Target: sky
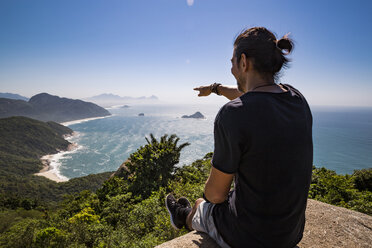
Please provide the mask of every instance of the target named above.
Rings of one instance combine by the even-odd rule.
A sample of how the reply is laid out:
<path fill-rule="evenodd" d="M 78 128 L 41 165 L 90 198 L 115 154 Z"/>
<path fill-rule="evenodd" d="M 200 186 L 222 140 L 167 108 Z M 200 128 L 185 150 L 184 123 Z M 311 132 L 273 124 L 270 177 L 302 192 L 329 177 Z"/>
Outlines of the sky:
<path fill-rule="evenodd" d="M 75 99 L 88 97 L 104 93 L 135 97 L 155 95 L 165 102 L 209 103 L 227 101 L 220 96 L 198 97 L 193 87 L 217 82 L 236 86 L 236 81 L 230 72 L 234 38 L 244 29 L 257 26 L 263 26 L 274 32 L 279 38 L 288 33 L 295 42 L 295 49 L 289 57 L 292 61 L 289 68 L 283 71 L 279 82 L 291 84 L 303 93 L 311 105 L 350 106 L 372 106 L 372 14 L 372 1 L 317 1 L 193 0 L 28 0 L 0 0 L 0 92 L 16 93 L 28 97 L 42 92 Z"/>

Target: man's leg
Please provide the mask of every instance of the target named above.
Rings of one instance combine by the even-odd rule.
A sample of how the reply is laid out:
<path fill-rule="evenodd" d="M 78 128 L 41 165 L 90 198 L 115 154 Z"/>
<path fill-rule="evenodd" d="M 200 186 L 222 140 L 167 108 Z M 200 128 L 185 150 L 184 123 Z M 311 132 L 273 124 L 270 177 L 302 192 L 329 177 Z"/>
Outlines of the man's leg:
<path fill-rule="evenodd" d="M 187 227 L 189 230 L 193 230 L 192 225 L 192 218 L 193 218 L 195 214 L 197 209 L 201 202 L 203 202 L 204 199 L 202 198 L 200 198 L 196 200 L 195 204 L 192 209 L 192 210 L 189 214 L 186 219 L 186 223 Z"/>
<path fill-rule="evenodd" d="M 218 232 L 213 219 L 212 213 L 215 205 L 211 203 L 207 202 L 202 198 L 196 199 L 196 201 L 194 206 L 191 211 L 186 218 L 186 225 L 189 230 L 194 230 L 206 233 L 213 239 L 215 240 L 217 244 L 224 248 L 229 248 L 229 245 L 225 243 L 225 242 L 222 238 Z"/>
<path fill-rule="evenodd" d="M 192 219 L 196 213 L 198 206 L 204 201 L 203 197 L 196 200 L 195 204 L 191 210 L 190 212 L 191 207 L 189 202 L 186 198 L 182 197 L 177 201 L 172 194 L 168 194 L 170 195 L 167 195 L 166 200 L 165 199 L 167 209 L 171 217 L 171 225 L 177 229 L 181 229 L 185 224 L 185 227 L 189 230 L 193 230 L 192 223 Z"/>
<path fill-rule="evenodd" d="M 194 230 L 202 232 L 206 233 L 213 239 L 223 248 L 228 248 L 229 246 L 224 242 L 222 238 L 219 234 L 214 224 L 212 213 L 214 206 L 212 203 L 208 203 L 202 198 L 197 199 L 193 208 L 191 209 L 188 201 L 185 197 L 180 203 L 181 198 L 177 201 L 172 194 L 168 194 L 165 200 L 166 206 L 171 218 L 171 223 L 174 228 L 179 229 L 186 225 L 186 228 L 190 230 Z"/>

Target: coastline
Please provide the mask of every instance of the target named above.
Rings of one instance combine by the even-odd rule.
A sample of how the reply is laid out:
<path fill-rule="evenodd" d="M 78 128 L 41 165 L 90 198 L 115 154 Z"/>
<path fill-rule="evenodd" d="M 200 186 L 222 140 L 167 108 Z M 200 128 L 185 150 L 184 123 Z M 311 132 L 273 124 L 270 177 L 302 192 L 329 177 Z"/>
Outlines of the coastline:
<path fill-rule="evenodd" d="M 43 167 L 39 172 L 34 174 L 34 175 L 38 176 L 42 176 L 47 178 L 58 183 L 61 182 L 65 182 L 69 180 L 68 178 L 60 174 L 58 169 L 59 165 L 58 161 L 61 158 L 66 154 L 74 152 L 79 149 L 79 147 L 77 143 L 72 143 L 68 145 L 67 150 L 59 151 L 58 153 L 54 154 L 50 154 L 42 156 L 40 159 L 42 161 Z M 74 131 L 72 135 L 65 135 L 64 137 L 67 141 L 78 134 Z"/>
<path fill-rule="evenodd" d="M 44 167 L 37 173 L 33 175 L 45 177 L 49 179 L 58 183 L 62 182 L 66 182 L 70 179 L 60 174 L 59 169 L 60 165 L 58 161 L 65 155 L 76 151 L 81 147 L 76 143 L 72 143 L 68 145 L 67 150 L 63 151 L 59 151 L 58 153 L 52 154 L 48 154 L 40 158 L 41 161 Z M 62 125 L 67 127 L 68 126 L 85 122 L 89 121 L 102 119 L 114 116 L 112 115 L 108 115 L 106 116 L 94 117 L 65 122 L 59 123 Z M 78 135 L 78 133 L 74 131 L 72 134 L 63 135 L 63 138 L 68 141 L 72 138 Z"/>
<path fill-rule="evenodd" d="M 60 151 L 55 154 L 48 154 L 41 157 L 40 160 L 42 161 L 43 167 L 39 172 L 34 174 L 34 175 L 46 177 L 47 178 L 58 183 L 61 182 L 66 182 L 70 179 L 60 174 L 59 169 L 60 164 L 59 161 L 64 155 L 75 152 L 81 147 L 76 143 L 72 143 L 68 145 L 67 150 Z M 61 125 L 68 126 L 85 122 L 93 120 L 108 118 L 114 115 L 110 115 L 108 116 L 94 117 L 65 122 L 60 123 Z M 72 134 L 63 135 L 63 138 L 70 142 L 70 139 L 79 135 L 75 130 Z"/>

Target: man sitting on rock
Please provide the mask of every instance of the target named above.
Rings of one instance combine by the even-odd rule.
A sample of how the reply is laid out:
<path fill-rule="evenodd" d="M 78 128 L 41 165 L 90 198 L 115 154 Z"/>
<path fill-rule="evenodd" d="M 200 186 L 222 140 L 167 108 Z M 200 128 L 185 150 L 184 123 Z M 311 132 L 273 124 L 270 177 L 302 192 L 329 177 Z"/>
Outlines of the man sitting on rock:
<path fill-rule="evenodd" d="M 170 214 L 172 225 L 178 229 L 184 226 L 190 230 L 195 230 L 207 233 L 222 247 L 295 247 L 302 238 L 305 222 L 305 211 L 312 170 L 313 149 L 312 140 L 312 116 L 308 105 L 302 94 L 290 85 L 275 83 L 279 72 L 288 62 L 286 56 L 293 49 L 293 43 L 286 35 L 278 41 L 272 32 L 262 27 L 254 27 L 244 31 L 235 39 L 231 71 L 237 81 L 237 88 L 229 87 L 218 84 L 198 87 L 199 96 L 207 96 L 212 92 L 226 97 L 231 100 L 221 108 L 215 119 L 214 128 L 214 151 L 210 175 L 205 185 L 204 197 L 197 200 L 193 208 L 184 196 L 177 201 L 170 193 L 166 198 L 166 206 Z M 234 178 L 234 187 L 231 191 L 231 185 Z"/>

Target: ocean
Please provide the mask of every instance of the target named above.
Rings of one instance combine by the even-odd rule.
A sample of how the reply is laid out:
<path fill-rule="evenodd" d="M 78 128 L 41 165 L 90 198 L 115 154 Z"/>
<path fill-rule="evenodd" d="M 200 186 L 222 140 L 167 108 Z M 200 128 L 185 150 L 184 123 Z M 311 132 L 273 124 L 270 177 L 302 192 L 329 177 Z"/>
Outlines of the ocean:
<path fill-rule="evenodd" d="M 73 151 L 63 152 L 55 156 L 52 165 L 58 173 L 59 177 L 68 179 L 96 173 L 116 170 L 127 158 L 141 146 L 147 144 L 145 139 L 151 132 L 157 138 L 165 134 L 176 134 L 180 139 L 179 144 L 189 141 L 190 145 L 183 149 L 178 166 L 189 164 L 196 160 L 201 158 L 207 153 L 213 151 L 213 121 L 221 105 L 134 105 L 127 108 L 114 108 L 108 109 L 114 116 L 86 121 L 78 121 L 65 124 L 77 133 L 68 141 L 78 143 L 78 148 Z M 354 170 L 372 167 L 372 108 L 340 107 L 312 107 L 313 119 L 314 165 L 318 167 L 325 167 L 335 171 L 340 174 L 352 174 Z M 183 115 L 190 115 L 199 110 L 206 118 L 202 119 L 186 119 L 180 117 Z M 144 113 L 144 116 L 139 116 L 138 113 Z"/>

